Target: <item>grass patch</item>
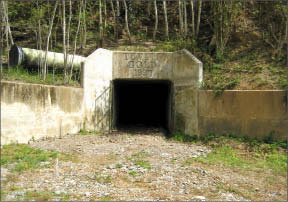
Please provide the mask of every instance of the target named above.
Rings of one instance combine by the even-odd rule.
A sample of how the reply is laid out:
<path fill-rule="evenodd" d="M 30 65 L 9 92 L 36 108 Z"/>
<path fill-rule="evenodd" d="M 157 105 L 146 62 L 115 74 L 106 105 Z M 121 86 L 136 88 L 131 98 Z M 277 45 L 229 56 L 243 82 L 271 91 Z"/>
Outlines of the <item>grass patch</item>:
<path fill-rule="evenodd" d="M 22 144 L 11 144 L 9 145 L 4 145 L 2 149 L 1 150 L 1 166 L 7 167 L 9 163 L 10 164 L 15 164 L 13 170 L 17 172 L 21 172 L 27 170 L 36 168 L 40 167 L 40 163 L 46 161 L 57 158 L 58 152 L 46 151 L 41 150 L 30 147 L 28 145 Z"/>
<path fill-rule="evenodd" d="M 142 151 L 134 153 L 131 155 L 131 158 L 136 159 L 141 159 L 149 157 L 151 155 L 147 152 L 145 151 Z"/>
<path fill-rule="evenodd" d="M 263 169 L 270 169 L 274 174 L 279 175 L 285 175 L 287 168 L 287 159 L 285 153 L 277 151 L 272 152 L 267 154 L 261 154 L 253 157 L 250 153 L 245 154 L 245 156 L 239 154 L 239 150 L 231 148 L 230 146 L 221 146 L 213 149 L 213 151 L 207 154 L 207 158 L 202 156 L 195 158 L 190 158 L 185 160 L 182 166 L 188 166 L 195 162 L 199 162 L 205 164 L 216 165 L 220 165 L 226 167 L 231 167 L 243 170 L 254 169 L 260 168 Z"/>
<path fill-rule="evenodd" d="M 134 153 L 127 159 L 133 162 L 134 164 L 135 165 L 139 166 L 145 169 L 149 169 L 148 170 L 152 169 L 152 168 L 149 162 L 144 159 L 148 157 L 151 155 L 147 152 L 145 151 L 142 151 Z"/>
<path fill-rule="evenodd" d="M 4 201 L 7 194 L 8 193 L 1 188 L 0 191 L 0 197 L 1 201 Z"/>
<path fill-rule="evenodd" d="M 153 169 L 152 168 L 148 161 L 139 160 L 135 160 L 137 161 L 134 161 L 134 164 L 139 166 L 145 169 L 149 170 Z"/>
<path fill-rule="evenodd" d="M 111 151 L 108 155 L 107 159 L 110 160 L 117 160 L 119 158 L 120 154 L 112 152 Z"/>
<path fill-rule="evenodd" d="M 156 47 L 152 50 L 155 51 L 172 52 L 184 49 L 192 49 L 196 47 L 196 43 L 195 41 L 179 39 L 173 39 L 175 40 L 171 40 L 162 42 L 155 43 Z"/>
<path fill-rule="evenodd" d="M 248 195 L 243 193 L 238 189 L 234 187 L 233 187 L 230 185 L 224 185 L 223 183 L 219 183 L 216 187 L 218 191 L 219 190 L 226 191 L 227 192 L 236 194 L 246 198 L 247 199 L 251 199 L 251 195 Z"/>
<path fill-rule="evenodd" d="M 202 137 L 192 136 L 188 137 L 188 135 L 179 133 L 170 139 L 182 142 L 194 142 L 201 143 L 205 145 L 211 145 L 213 152 L 208 153 L 206 157 L 202 156 L 195 158 L 189 158 L 184 161 L 182 166 L 188 166 L 195 162 L 199 162 L 205 164 L 221 165 L 225 167 L 231 167 L 238 168 L 243 170 L 252 169 L 267 169 L 271 170 L 274 174 L 279 175 L 285 175 L 287 168 L 287 159 L 286 155 L 287 143 L 284 141 L 278 141 L 273 138 L 273 131 L 269 135 L 262 139 L 258 139 L 246 137 L 238 137 L 231 135 L 226 135 L 218 136 L 215 134 L 211 134 L 207 136 Z M 238 148 L 237 145 L 243 145 L 243 148 Z"/>
<path fill-rule="evenodd" d="M 116 168 L 122 168 L 124 166 L 120 163 L 117 163 L 116 166 Z"/>
<path fill-rule="evenodd" d="M 100 201 L 111 201 L 113 198 L 109 196 L 106 196 L 102 198 L 101 197 Z"/>
<path fill-rule="evenodd" d="M 221 147 L 215 148 L 212 152 L 208 154 L 206 158 L 204 157 L 198 157 L 194 160 L 205 164 L 220 164 L 226 167 L 232 167 L 245 168 L 249 167 L 250 164 L 245 160 L 238 155 L 236 151 L 229 146 L 223 146 Z"/>
<path fill-rule="evenodd" d="M 190 136 L 192 135 L 188 135 L 180 132 L 177 132 L 173 134 L 170 138 L 172 140 L 180 142 L 196 142 L 198 140 L 198 136 L 194 135 Z"/>
<path fill-rule="evenodd" d="M 50 201 L 54 198 L 59 197 L 63 200 L 65 201 L 70 199 L 70 196 L 67 194 L 62 194 L 64 193 L 58 194 L 53 193 L 55 192 L 45 191 L 26 191 L 24 195 L 24 201 L 29 201 L 33 200 L 38 201 Z"/>
<path fill-rule="evenodd" d="M 260 147 L 266 144 L 266 150 L 270 151 L 274 150 L 278 147 L 285 149 L 287 148 L 287 142 L 285 141 L 280 141 L 275 139 L 274 137 L 274 133 L 272 130 L 268 135 L 261 139 L 253 138 L 245 136 L 242 137 L 236 136 L 232 134 L 223 134 L 221 135 L 212 133 L 208 135 L 199 137 L 196 135 L 190 135 L 179 132 L 173 133 L 169 139 L 170 140 L 182 142 L 189 142 L 193 143 L 198 142 L 202 143 L 207 144 L 211 142 L 218 142 L 220 146 L 221 145 L 225 144 L 230 140 L 235 141 L 241 143 L 247 143 L 250 147 L 255 149 L 258 148 L 264 149 Z"/>
<path fill-rule="evenodd" d="M 93 177 L 93 179 L 100 183 L 111 183 L 112 179 L 112 177 L 110 175 L 106 176 L 104 176 L 98 173 L 96 173 Z"/>
<path fill-rule="evenodd" d="M 102 134 L 98 131 L 88 131 L 84 129 L 79 129 L 81 130 L 77 133 L 80 135 L 93 135 Z"/>
<path fill-rule="evenodd" d="M 255 167 L 260 168 L 267 168 L 273 171 L 274 174 L 285 175 L 287 170 L 287 159 L 286 155 L 280 152 L 275 152 L 268 154 L 258 159 L 254 165 Z"/>
<path fill-rule="evenodd" d="M 79 162 L 79 160 L 80 160 L 78 156 L 74 154 L 60 153 L 59 151 L 58 156 L 59 161 L 64 161 L 69 162 L 67 161 L 75 162 Z"/>
<path fill-rule="evenodd" d="M 130 176 L 135 177 L 137 174 L 137 172 L 135 171 L 130 171 L 129 174 Z"/>
<path fill-rule="evenodd" d="M 21 81 L 29 83 L 33 83 L 51 85 L 66 85 L 63 78 L 63 74 L 54 74 L 54 77 L 52 73 L 47 73 L 46 77 L 46 81 L 42 80 L 41 76 L 36 72 L 29 72 L 28 70 L 21 66 L 17 66 L 19 67 L 10 67 L 9 70 L 7 68 L 3 68 L 2 75 L 2 79 L 12 81 Z M 74 86 L 80 86 L 80 82 L 76 80 L 72 80 L 72 78 L 69 84 L 69 85 Z"/>
<path fill-rule="evenodd" d="M 52 192 L 43 192 L 33 191 L 29 191 L 25 193 L 24 197 L 24 201 L 29 201 L 33 200 L 38 201 L 47 201 L 52 199 L 54 195 L 54 193 Z"/>

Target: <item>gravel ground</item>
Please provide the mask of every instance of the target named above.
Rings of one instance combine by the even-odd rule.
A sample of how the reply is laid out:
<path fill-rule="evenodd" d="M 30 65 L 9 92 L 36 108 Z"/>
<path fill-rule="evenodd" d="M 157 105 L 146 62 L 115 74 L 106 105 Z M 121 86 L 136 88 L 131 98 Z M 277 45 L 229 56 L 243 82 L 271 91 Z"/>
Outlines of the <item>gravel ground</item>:
<path fill-rule="evenodd" d="M 60 158 L 57 164 L 55 160 L 48 162 L 42 162 L 43 168 L 33 171 L 23 172 L 16 182 L 9 182 L 7 186 L 21 187 L 21 191 L 17 190 L 7 195 L 5 200 L 23 199 L 25 191 L 49 191 L 59 195 L 70 195 L 69 200 L 148 200 L 203 200 L 216 200 L 243 201 L 252 199 L 246 197 L 244 189 L 255 189 L 256 199 L 269 200 L 280 199 L 285 200 L 287 196 L 286 192 L 276 187 L 268 188 L 261 185 L 259 177 L 252 174 L 243 173 L 219 166 L 209 166 L 195 162 L 185 166 L 185 160 L 207 155 L 212 150 L 207 147 L 199 144 L 190 144 L 168 141 L 160 130 L 154 130 L 141 134 L 122 132 L 115 132 L 109 135 L 71 135 L 55 139 L 48 139 L 30 143 L 32 147 L 40 148 L 46 150 L 53 150 L 67 154 L 72 154 L 65 160 Z M 9 171 L 1 169 L 6 173 L 2 175 L 3 181 Z M 61 197 L 55 197 L 54 200 L 61 200 Z"/>

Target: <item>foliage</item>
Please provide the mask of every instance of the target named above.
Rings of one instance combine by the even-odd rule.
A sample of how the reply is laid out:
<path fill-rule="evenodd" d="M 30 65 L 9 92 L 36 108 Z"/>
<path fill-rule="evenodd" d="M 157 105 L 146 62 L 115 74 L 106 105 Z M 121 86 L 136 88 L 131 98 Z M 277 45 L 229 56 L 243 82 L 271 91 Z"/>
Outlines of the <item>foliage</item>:
<path fill-rule="evenodd" d="M 127 159 L 130 160 L 135 164 L 133 165 L 136 165 L 149 170 L 152 168 L 149 162 L 146 160 L 145 159 L 150 156 L 150 154 L 144 151 L 142 151 L 134 153 Z M 133 176 L 137 174 L 133 172 L 131 173 L 133 174 L 128 173 Z"/>
<path fill-rule="evenodd" d="M 152 168 L 148 161 L 139 160 L 135 160 L 134 163 L 134 164 L 139 166 L 145 169 L 151 170 L 150 169 Z"/>
<path fill-rule="evenodd" d="M 30 169 L 34 169 L 40 167 L 40 163 L 46 161 L 48 161 L 57 157 L 58 153 L 56 152 L 49 151 L 45 151 L 38 149 L 33 148 L 23 144 L 11 144 L 9 145 L 4 145 L 2 149 L 1 150 L 1 166 L 5 167 L 11 164 L 15 164 L 13 169 L 17 172 L 21 172 Z"/>
<path fill-rule="evenodd" d="M 283 152 L 283 148 L 287 150 L 287 142 L 283 141 L 279 141 L 273 140 L 270 133 L 267 137 L 262 140 L 246 137 L 240 137 L 234 136 L 230 134 L 226 135 L 218 136 L 214 134 L 210 134 L 210 135 L 193 139 L 192 142 L 200 142 L 208 145 L 211 143 L 213 151 L 207 154 L 207 156 L 200 156 L 196 158 L 188 158 L 183 162 L 183 166 L 188 166 L 194 162 L 198 162 L 206 164 L 221 165 L 225 167 L 231 167 L 243 170 L 254 169 L 262 169 L 260 168 L 270 169 L 274 173 L 278 175 L 285 175 L 287 168 L 287 158 L 285 150 Z M 233 146 L 234 141 L 237 145 L 244 144 L 244 155 L 243 150 Z"/>
<path fill-rule="evenodd" d="M 79 129 L 81 130 L 77 133 L 80 135 L 94 135 L 95 134 L 96 135 L 101 133 L 97 131 L 88 131 L 84 129 Z"/>
<path fill-rule="evenodd" d="M 265 42 L 270 46 L 272 47 L 275 52 L 275 56 L 278 61 L 281 57 L 285 57 L 285 53 L 281 51 L 284 46 L 284 44 L 287 39 L 288 18 L 287 17 L 287 2 L 285 1 L 280 1 L 282 0 L 275 2 L 272 4 L 267 3 L 267 2 L 259 4 L 258 8 L 254 14 L 258 17 L 259 21 L 258 20 L 258 25 L 263 29 L 262 33 L 262 37 Z"/>
<path fill-rule="evenodd" d="M 274 133 L 272 130 L 271 132 L 267 134 L 264 138 L 259 138 L 244 136 L 239 136 L 231 134 L 219 134 L 211 133 L 207 135 L 204 136 L 190 135 L 179 132 L 172 134 L 173 135 L 167 139 L 169 139 L 174 141 L 183 142 L 193 143 L 200 142 L 205 144 L 209 144 L 209 143 L 214 141 L 219 142 L 220 145 L 222 145 L 229 140 L 232 140 L 241 143 L 246 143 L 252 148 L 254 148 L 254 150 L 258 150 L 255 148 L 261 148 L 262 151 L 261 145 L 267 145 L 268 151 L 272 151 L 276 148 L 279 147 L 285 149 L 287 148 L 287 143 L 286 141 L 276 140 L 274 137 Z"/>
<path fill-rule="evenodd" d="M 21 66 L 17 66 L 19 67 L 14 67 L 9 69 L 5 68 L 3 69 L 2 74 L 2 79 L 6 80 L 15 81 L 21 81 L 29 83 L 33 83 L 53 85 L 64 85 L 65 83 L 62 74 L 55 74 L 54 77 L 52 73 L 48 73 L 46 77 L 46 80 L 42 80 L 41 76 L 36 73 L 38 72 L 32 72 L 25 68 Z M 80 85 L 78 81 L 72 80 L 70 83 L 70 85 L 74 86 L 78 86 Z"/>
<path fill-rule="evenodd" d="M 93 179 L 100 183 L 110 183 L 112 179 L 112 176 L 108 175 L 107 176 L 105 175 L 99 174 L 101 173 L 96 173 L 93 177 Z"/>
<path fill-rule="evenodd" d="M 196 142 L 198 140 L 198 136 L 194 135 L 196 136 L 193 136 L 181 133 L 182 132 L 177 132 L 173 134 L 171 138 L 172 140 L 182 142 Z"/>
<path fill-rule="evenodd" d="M 103 48 L 122 50 L 147 51 L 175 51 L 186 48 L 203 61 L 205 82 L 202 86 L 206 89 L 214 89 L 217 95 L 225 89 L 233 89 L 242 84 L 240 81 L 246 81 L 246 74 L 254 74 L 247 84 L 256 83 L 256 88 L 261 85 L 276 88 L 287 88 L 286 69 L 282 68 L 286 65 L 286 52 L 285 48 L 287 35 L 287 8 L 286 1 L 282 0 L 275 2 L 240 2 L 220 0 L 221 1 L 203 1 L 201 11 L 199 33 L 196 39 L 192 33 L 192 12 L 190 2 L 186 3 L 188 30 L 188 34 L 185 38 L 179 31 L 179 5 L 177 1 L 167 1 L 167 8 L 169 31 L 169 41 L 165 36 L 165 29 L 163 5 L 157 2 L 158 7 L 159 25 L 156 39 L 152 44 L 154 22 L 155 16 L 153 2 L 127 1 L 129 26 L 131 30 L 132 45 L 121 47 L 127 38 L 127 32 L 125 28 L 125 13 L 123 1 L 119 1 L 119 15 L 115 26 L 114 15 L 110 1 L 102 1 L 102 26 L 104 33 Z M 24 47 L 35 48 L 45 47 L 49 25 L 55 3 L 42 1 L 18 2 L 8 1 L 9 19 L 13 38 L 16 44 Z M 70 31 L 70 47 L 68 53 L 73 53 L 73 43 L 76 36 L 76 32 L 79 18 L 81 22 L 76 50 L 77 54 L 88 55 L 97 48 L 101 46 L 100 28 L 100 18 L 99 1 L 72 1 L 72 11 Z M 60 3 L 56 13 L 49 47 L 49 51 L 63 51 L 62 10 Z M 63 71 L 52 78 L 51 74 L 47 75 L 47 81 L 42 81 L 38 75 L 28 79 L 25 71 L 17 74 L 8 76 L 4 69 L 5 79 L 14 80 L 22 80 L 30 82 L 50 84 L 64 84 L 63 78 Z M 271 82 L 264 78 L 256 78 L 259 74 L 264 73 L 268 66 L 271 71 Z M 197 0 L 194 5 L 194 28 L 196 28 L 199 5 Z M 76 74 L 72 85 L 78 85 L 80 75 Z M 242 53 L 236 52 L 230 58 L 232 50 L 239 50 L 246 46 Z M 84 9 L 79 17 L 80 3 L 85 4 Z M 112 33 L 117 25 L 118 34 L 116 38 Z M 68 22 L 69 6 L 66 6 L 66 21 Z M 116 2 L 112 1 L 114 11 L 118 10 Z M 256 53 L 254 49 L 260 45 L 261 50 Z M 267 58 L 267 67 L 263 62 L 263 58 Z M 3 37 L 3 45 L 6 45 L 6 37 Z M 6 46 L 2 54 L 7 56 Z M 257 57 L 262 53 L 267 53 L 261 58 Z M 236 41 L 238 34 L 242 34 Z M 250 34 L 256 35 L 254 39 Z M 232 61 L 238 63 L 236 66 Z M 140 42 L 145 45 L 140 46 Z M 251 51 L 246 50 L 251 47 Z M 4 62 L 8 59 L 4 57 Z"/>

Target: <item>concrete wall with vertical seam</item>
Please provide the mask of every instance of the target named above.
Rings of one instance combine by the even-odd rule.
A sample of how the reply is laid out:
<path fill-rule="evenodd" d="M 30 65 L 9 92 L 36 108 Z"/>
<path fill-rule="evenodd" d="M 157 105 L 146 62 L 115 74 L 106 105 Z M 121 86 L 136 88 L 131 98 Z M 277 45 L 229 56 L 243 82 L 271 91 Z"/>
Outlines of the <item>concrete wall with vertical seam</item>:
<path fill-rule="evenodd" d="M 57 137 L 65 135 L 68 133 L 75 133 L 79 131 L 83 124 L 83 95 L 84 93 L 82 88 L 78 88 L 58 86 L 50 86 L 46 85 L 22 83 L 5 81 L 1 81 L 1 145 L 12 143 L 28 143 L 30 139 L 35 139 L 35 140 L 46 137 Z"/>
<path fill-rule="evenodd" d="M 199 106 L 198 111 L 199 115 L 198 119 L 199 125 L 199 130 L 201 135 L 206 135 L 210 133 L 222 134 L 226 134 L 230 133 L 235 135 L 262 138 L 272 133 L 273 133 L 275 138 L 285 140 L 288 136 L 287 102 L 286 91 L 282 90 L 225 90 L 222 95 L 216 97 L 214 92 L 210 90 L 199 90 L 198 100 Z"/>

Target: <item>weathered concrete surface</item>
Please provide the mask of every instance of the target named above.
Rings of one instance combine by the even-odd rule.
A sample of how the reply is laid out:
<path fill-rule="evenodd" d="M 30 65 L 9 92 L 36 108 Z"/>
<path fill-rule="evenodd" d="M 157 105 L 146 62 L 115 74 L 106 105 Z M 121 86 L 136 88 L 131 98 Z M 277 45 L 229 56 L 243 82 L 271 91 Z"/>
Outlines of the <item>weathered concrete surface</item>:
<path fill-rule="evenodd" d="M 84 81 L 83 86 L 84 90 L 85 110 L 85 129 L 90 130 L 104 131 L 109 129 L 110 109 L 110 98 L 111 100 L 110 91 L 110 83 L 112 79 L 112 51 L 107 50 L 103 49 L 97 49 L 95 52 L 88 56 L 84 65 Z"/>
<path fill-rule="evenodd" d="M 113 79 L 163 79 L 172 80 L 173 76 L 172 75 L 173 61 L 172 57 L 173 53 L 165 52 L 167 53 L 159 52 L 140 52 L 118 51 L 113 51 Z"/>
<path fill-rule="evenodd" d="M 83 67 L 83 89 L 20 83 L 1 81 L 1 108 L 2 144 L 7 144 L 16 141 L 20 143 L 27 143 L 31 138 L 38 139 L 43 137 L 64 135 L 68 133 L 76 133 L 82 128 L 99 131 L 108 131 L 111 127 L 113 115 L 111 111 L 111 105 L 112 95 L 111 82 L 116 79 L 133 80 L 168 80 L 172 82 L 171 99 L 167 102 L 171 103 L 168 120 L 171 131 L 178 130 L 191 135 L 206 135 L 210 133 L 222 134 L 227 133 L 244 136 L 263 137 L 273 132 L 278 139 L 286 139 L 288 129 L 286 91 L 224 91 L 221 96 L 216 97 L 213 91 L 199 90 L 203 77 L 202 63 L 186 50 L 165 53 L 161 52 L 152 53 L 144 52 L 111 51 L 103 49 L 98 49 L 85 60 Z"/>
<path fill-rule="evenodd" d="M 188 134 L 198 134 L 198 104 L 197 93 L 203 78 L 202 71 L 203 73 L 202 63 L 187 50 L 182 50 L 175 52 L 140 52 L 118 51 L 113 51 L 113 79 L 136 79 L 153 80 L 162 79 L 171 81 L 173 84 L 173 93 L 174 107 L 173 105 L 174 112 L 174 116 L 171 121 L 174 129 L 180 130 Z"/>
<path fill-rule="evenodd" d="M 47 137 L 63 136 L 69 133 L 75 133 L 79 131 L 83 123 L 83 89 L 79 88 L 40 85 L 36 84 L 18 83 L 5 81 L 1 81 L 1 144 L 8 144 L 13 142 L 24 143 L 28 143 L 28 141 L 34 138 L 35 140 L 40 138 Z"/>
<path fill-rule="evenodd" d="M 280 90 L 256 90 L 246 91 L 230 90 L 224 91 L 221 96 L 215 97 L 214 91 L 200 90 L 199 93 L 199 129 L 201 135 L 206 135 L 210 133 L 223 134 L 228 133 L 241 136 L 257 137 L 262 138 L 268 135 L 272 132 L 277 139 L 286 139 L 288 135 L 287 102 L 286 101 L 286 91 Z"/>
<path fill-rule="evenodd" d="M 198 122 L 198 91 L 200 87 L 201 83 L 203 79 L 203 64 L 194 56 L 186 50 L 182 50 L 173 53 L 173 77 L 172 81 L 174 82 L 174 126 L 179 130 L 185 133 L 190 135 L 194 134 L 199 135 Z"/>

